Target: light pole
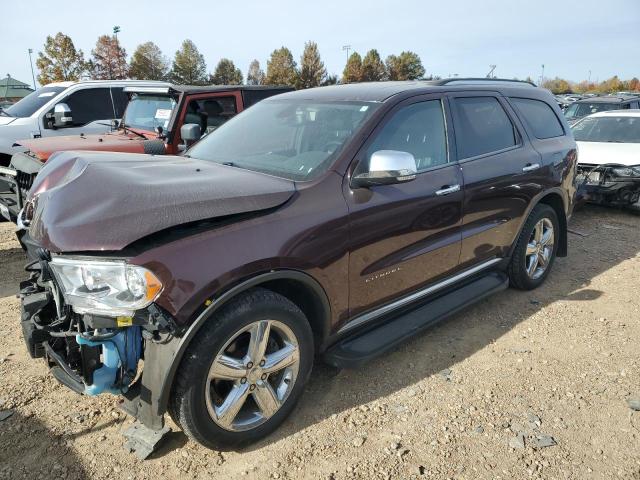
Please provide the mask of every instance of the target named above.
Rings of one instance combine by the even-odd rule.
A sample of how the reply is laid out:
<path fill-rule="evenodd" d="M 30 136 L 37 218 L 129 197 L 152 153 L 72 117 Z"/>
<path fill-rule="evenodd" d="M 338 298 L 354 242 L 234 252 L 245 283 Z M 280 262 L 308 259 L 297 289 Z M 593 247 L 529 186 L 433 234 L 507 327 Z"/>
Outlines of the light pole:
<path fill-rule="evenodd" d="M 542 67 L 540 80 L 539 84 L 541 87 L 544 81 L 544 71 L 545 65 L 543 64 L 540 66 Z"/>
<path fill-rule="evenodd" d="M 347 59 L 347 63 L 349 59 L 349 53 L 352 47 L 350 46 L 352 45 L 344 45 L 342 48 L 343 51 L 346 51 Z"/>
<path fill-rule="evenodd" d="M 588 73 L 588 82 L 590 85 L 591 81 L 591 70 L 589 70 Z"/>
<path fill-rule="evenodd" d="M 32 74 L 32 78 L 33 82 L 34 90 L 36 89 L 36 84 L 34 71 L 33 67 L 32 56 L 33 51 L 30 47 L 28 50 L 30 65 Z"/>
<path fill-rule="evenodd" d="M 113 29 L 113 33 L 117 41 L 117 35 L 121 30 L 120 26 L 114 26 Z"/>

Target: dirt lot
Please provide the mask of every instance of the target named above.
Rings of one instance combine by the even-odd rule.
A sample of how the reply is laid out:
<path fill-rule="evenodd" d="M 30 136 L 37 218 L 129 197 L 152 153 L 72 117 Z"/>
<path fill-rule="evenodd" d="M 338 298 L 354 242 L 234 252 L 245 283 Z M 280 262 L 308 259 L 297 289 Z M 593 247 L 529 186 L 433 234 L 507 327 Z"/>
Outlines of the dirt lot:
<path fill-rule="evenodd" d="M 640 479 L 640 412 L 629 407 L 629 399 L 640 399 L 640 289 L 640 216 L 590 207 L 577 213 L 570 228 L 585 235 L 570 234 L 570 257 L 558 260 L 548 282 L 537 291 L 526 293 L 509 290 L 488 299 L 359 370 L 337 371 L 318 365 L 301 404 L 280 430 L 248 451 L 228 453 L 211 452 L 191 442 L 173 426 L 174 432 L 152 459 L 143 462 L 124 452 L 122 431 L 132 422 L 116 409 L 115 397 L 82 398 L 54 382 L 42 362 L 29 359 L 22 342 L 18 322 L 17 282 L 22 278 L 23 256 L 8 224 L 0 224 L 0 411 L 12 411 L 14 415 L 0 422 L 0 478 L 116 478 L 139 479 L 178 478 L 465 478 L 604 478 Z"/>

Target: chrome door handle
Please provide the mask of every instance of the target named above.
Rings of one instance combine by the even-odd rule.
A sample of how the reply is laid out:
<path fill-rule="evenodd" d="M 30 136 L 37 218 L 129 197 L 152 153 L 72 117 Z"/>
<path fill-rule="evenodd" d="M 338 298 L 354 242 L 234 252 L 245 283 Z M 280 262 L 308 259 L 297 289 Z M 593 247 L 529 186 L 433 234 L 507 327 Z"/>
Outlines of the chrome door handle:
<path fill-rule="evenodd" d="M 439 196 L 442 196 L 457 192 L 461 189 L 460 185 L 454 185 L 452 186 L 448 186 L 436 191 L 435 194 Z"/>
<path fill-rule="evenodd" d="M 523 173 L 524 172 L 528 172 L 536 170 L 540 168 L 540 164 L 536 163 L 532 164 L 529 164 L 522 168 Z"/>

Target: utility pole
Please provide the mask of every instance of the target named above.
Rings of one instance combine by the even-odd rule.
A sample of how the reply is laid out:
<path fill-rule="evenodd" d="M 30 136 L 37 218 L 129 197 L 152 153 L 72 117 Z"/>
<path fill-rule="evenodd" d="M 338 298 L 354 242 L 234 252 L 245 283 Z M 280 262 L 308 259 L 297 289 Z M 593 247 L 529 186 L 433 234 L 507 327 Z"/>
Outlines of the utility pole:
<path fill-rule="evenodd" d="M 113 29 L 113 33 L 117 41 L 117 35 L 121 30 L 120 26 L 114 26 Z"/>
<path fill-rule="evenodd" d="M 540 79 L 539 86 L 543 86 L 542 85 L 544 81 L 544 71 L 545 65 L 543 64 L 540 66 L 542 67 Z"/>
<path fill-rule="evenodd" d="M 347 63 L 350 55 L 349 54 L 352 47 L 350 46 L 352 45 L 344 45 L 342 48 L 343 51 L 346 51 L 347 59 Z"/>
<path fill-rule="evenodd" d="M 34 90 L 36 89 L 36 84 L 34 70 L 33 66 L 32 57 L 33 50 L 30 47 L 28 50 L 30 65 L 32 74 L 32 78 L 33 82 Z"/>

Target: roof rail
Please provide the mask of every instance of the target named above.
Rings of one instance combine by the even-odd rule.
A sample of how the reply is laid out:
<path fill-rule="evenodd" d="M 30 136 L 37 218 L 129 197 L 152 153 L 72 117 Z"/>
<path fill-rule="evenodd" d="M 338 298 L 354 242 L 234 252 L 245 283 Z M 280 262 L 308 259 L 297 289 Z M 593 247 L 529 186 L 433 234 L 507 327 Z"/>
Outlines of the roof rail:
<path fill-rule="evenodd" d="M 438 80 L 429 80 L 429 82 L 435 85 L 448 85 L 457 83 L 460 84 L 473 84 L 477 83 L 480 84 L 485 83 L 487 84 L 496 83 L 524 85 L 538 87 L 533 82 L 524 80 L 507 79 L 501 78 L 471 77 L 467 78 L 453 77 L 455 78 L 450 78 Z"/>

